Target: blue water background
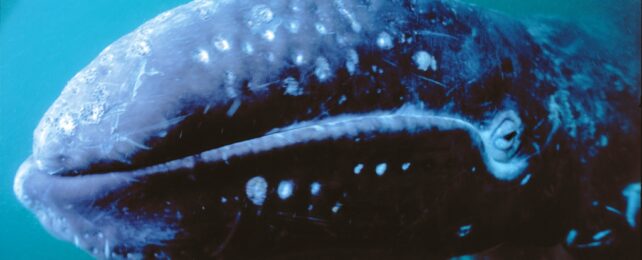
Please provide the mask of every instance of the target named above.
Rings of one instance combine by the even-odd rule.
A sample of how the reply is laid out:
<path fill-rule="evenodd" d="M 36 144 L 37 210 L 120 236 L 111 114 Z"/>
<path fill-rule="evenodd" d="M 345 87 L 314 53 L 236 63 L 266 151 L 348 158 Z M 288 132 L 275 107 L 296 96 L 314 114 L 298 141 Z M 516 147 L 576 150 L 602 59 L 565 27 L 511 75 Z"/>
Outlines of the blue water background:
<path fill-rule="evenodd" d="M 20 205 L 14 197 L 12 188 L 15 171 L 23 160 L 31 153 L 32 133 L 42 115 L 59 94 L 66 83 L 72 76 L 86 65 L 106 46 L 120 37 L 161 12 L 188 1 L 183 0 L 38 0 L 0 0 L 0 259 L 90 259 L 89 255 L 77 249 L 69 243 L 56 240 L 42 228 L 34 216 Z M 622 52 L 624 56 L 639 60 L 640 32 L 640 0 L 601 1 L 591 0 L 473 0 L 477 4 L 494 8 L 518 17 L 540 14 L 561 17 L 578 22 L 606 41 L 613 45 L 613 49 Z"/>

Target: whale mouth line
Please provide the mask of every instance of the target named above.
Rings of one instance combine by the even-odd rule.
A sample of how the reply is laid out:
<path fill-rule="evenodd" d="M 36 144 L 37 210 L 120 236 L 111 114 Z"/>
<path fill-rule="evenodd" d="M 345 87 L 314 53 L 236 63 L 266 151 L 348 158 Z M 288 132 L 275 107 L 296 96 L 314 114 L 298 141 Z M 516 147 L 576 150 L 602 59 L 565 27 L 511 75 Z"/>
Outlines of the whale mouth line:
<path fill-rule="evenodd" d="M 363 115 L 348 114 L 335 116 L 319 120 L 311 120 L 295 123 L 288 126 L 275 128 L 259 136 L 233 142 L 202 151 L 198 151 L 179 158 L 172 158 L 149 165 L 132 164 L 128 167 L 115 170 L 101 168 L 97 172 L 91 168 L 79 174 L 71 170 L 50 175 L 65 177 L 87 176 L 107 174 L 123 174 L 130 173 L 136 175 L 148 175 L 154 172 L 173 171 L 183 168 L 192 168 L 199 164 L 208 164 L 220 162 L 226 163 L 231 158 L 239 157 L 266 152 L 273 149 L 280 149 L 288 146 L 313 142 L 330 141 L 351 138 L 357 140 L 365 138 L 374 138 L 378 136 L 405 132 L 411 134 L 427 131 L 437 131 L 462 130 L 469 133 L 473 140 L 480 141 L 479 132 L 477 128 L 466 121 L 450 115 L 437 115 L 424 112 L 414 112 L 398 111 L 396 112 L 379 112 Z"/>

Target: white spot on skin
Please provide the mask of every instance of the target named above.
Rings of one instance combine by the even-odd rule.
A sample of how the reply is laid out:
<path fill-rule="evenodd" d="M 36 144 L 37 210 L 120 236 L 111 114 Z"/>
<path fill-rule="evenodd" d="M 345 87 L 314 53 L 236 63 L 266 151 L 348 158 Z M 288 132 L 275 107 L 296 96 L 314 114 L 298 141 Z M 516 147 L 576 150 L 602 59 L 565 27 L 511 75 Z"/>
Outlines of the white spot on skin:
<path fill-rule="evenodd" d="M 577 236 L 577 230 L 573 229 L 571 229 L 567 235 L 566 240 L 566 244 L 568 245 L 572 245 L 574 243 L 575 239 Z"/>
<path fill-rule="evenodd" d="M 593 240 L 600 240 L 609 235 L 613 231 L 609 230 L 605 230 L 598 232 L 593 236 Z"/>
<path fill-rule="evenodd" d="M 342 204 L 338 202 L 332 207 L 331 211 L 336 214 L 341 209 L 342 205 Z"/>
<path fill-rule="evenodd" d="M 428 70 L 429 68 L 434 71 L 438 70 L 437 69 L 437 63 L 435 58 L 427 52 L 425 51 L 420 51 L 416 53 L 415 53 L 412 58 L 418 69 L 424 71 Z"/>
<path fill-rule="evenodd" d="M 301 53 L 297 53 L 294 58 L 295 59 L 293 59 L 296 65 L 302 65 L 304 61 L 304 57 Z"/>
<path fill-rule="evenodd" d="M 357 52 L 353 49 L 352 49 L 348 51 L 348 56 L 346 61 L 346 65 L 348 72 L 352 75 L 353 75 L 357 68 L 357 66 L 359 62 L 359 57 Z"/>
<path fill-rule="evenodd" d="M 531 180 L 531 174 L 529 173 L 530 174 L 526 174 L 522 180 L 519 184 L 519 185 L 523 186 L 529 183 L 527 182 Z"/>
<path fill-rule="evenodd" d="M 236 112 L 240 106 L 241 104 L 241 103 L 240 99 L 235 99 L 231 106 L 229 108 L 226 114 L 228 117 L 232 117 Z"/>
<path fill-rule="evenodd" d="M 263 34 L 263 38 L 270 42 L 274 40 L 276 36 L 274 31 L 270 30 L 266 30 Z"/>
<path fill-rule="evenodd" d="M 227 198 L 225 197 L 221 197 L 220 201 L 223 205 L 224 204 L 227 202 Z"/>
<path fill-rule="evenodd" d="M 243 52 L 249 55 L 253 54 L 254 50 L 253 46 L 249 43 L 245 43 L 243 46 Z"/>
<path fill-rule="evenodd" d="M 337 102 L 340 106 L 341 104 L 345 103 L 346 100 L 347 102 L 347 97 L 344 95 L 342 95 Z"/>
<path fill-rule="evenodd" d="M 640 210 L 641 186 L 641 182 L 632 183 L 627 186 L 623 189 L 622 194 L 627 200 L 626 213 L 625 213 L 628 224 L 632 227 L 636 227 L 637 223 L 636 222 L 636 216 Z"/>
<path fill-rule="evenodd" d="M 277 189 L 277 195 L 283 200 L 287 199 L 293 194 L 294 186 L 294 182 L 290 180 L 284 180 L 286 181 L 281 181 Z"/>
<path fill-rule="evenodd" d="M 321 185 L 319 182 L 313 182 L 310 186 L 310 191 L 311 195 L 315 196 L 319 194 L 320 193 Z"/>
<path fill-rule="evenodd" d="M 381 176 L 386 172 L 387 168 L 387 164 L 385 163 L 381 163 L 376 166 L 375 171 L 378 176 Z"/>
<path fill-rule="evenodd" d="M 317 23 L 315 24 L 315 28 L 319 34 L 327 34 L 327 30 L 325 26 L 323 24 Z"/>
<path fill-rule="evenodd" d="M 301 89 L 297 80 L 291 77 L 287 77 L 283 82 L 283 85 L 285 89 L 285 93 L 292 96 L 298 96 L 303 94 L 303 90 L 302 87 Z"/>
<path fill-rule="evenodd" d="M 386 49 L 384 50 L 391 49 L 393 46 L 393 41 L 391 36 L 386 32 L 381 32 L 378 36 L 376 40 L 376 45 L 382 49 Z"/>
<path fill-rule="evenodd" d="M 215 48 L 220 51 L 227 51 L 230 49 L 230 45 L 228 41 L 226 39 L 220 37 L 216 39 L 215 38 L 214 44 Z"/>
<path fill-rule="evenodd" d="M 316 67 L 314 71 L 315 74 L 319 80 L 319 81 L 323 81 L 327 80 L 330 76 L 331 72 L 330 70 L 330 66 L 326 58 L 322 57 L 318 57 L 320 58 L 317 58 L 315 63 Z"/>
<path fill-rule="evenodd" d="M 459 237 L 463 237 L 468 235 L 470 233 L 472 226 L 473 225 L 465 225 L 460 227 L 458 233 Z"/>
<path fill-rule="evenodd" d="M 354 168 L 353 170 L 354 174 L 358 175 L 359 174 L 360 174 L 364 167 L 364 165 L 362 164 L 357 164 Z"/>
<path fill-rule="evenodd" d="M 206 50 L 200 49 L 199 50 L 197 56 L 197 58 L 200 62 L 205 63 L 209 63 L 210 59 L 209 54 Z"/>
<path fill-rule="evenodd" d="M 297 21 L 293 21 L 288 24 L 288 29 L 291 33 L 295 34 L 299 32 L 299 27 L 300 27 L 298 22 Z"/>
<path fill-rule="evenodd" d="M 531 177 L 531 174 L 528 174 L 521 180 L 520 185 L 522 186 L 526 185 L 529 181 Z"/>
<path fill-rule="evenodd" d="M 246 195 L 254 205 L 261 206 L 264 202 L 267 196 L 267 191 L 268 185 L 265 179 L 261 176 L 257 176 L 250 179 L 246 184 Z"/>
<path fill-rule="evenodd" d="M 410 162 L 406 162 L 407 163 L 403 163 L 401 166 L 401 169 L 404 171 L 408 170 L 411 165 L 411 163 Z"/>

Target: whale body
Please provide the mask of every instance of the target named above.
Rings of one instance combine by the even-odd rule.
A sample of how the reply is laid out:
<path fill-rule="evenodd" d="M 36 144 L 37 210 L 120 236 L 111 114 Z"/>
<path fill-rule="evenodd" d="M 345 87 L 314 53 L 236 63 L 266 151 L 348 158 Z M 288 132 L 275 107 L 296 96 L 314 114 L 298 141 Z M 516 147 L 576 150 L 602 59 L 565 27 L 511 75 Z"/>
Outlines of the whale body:
<path fill-rule="evenodd" d="M 19 168 L 13 188 L 19 200 L 36 215 L 48 231 L 99 258 L 301 257 L 305 255 L 354 257 L 393 256 L 449 257 L 484 252 L 492 248 L 547 247 L 576 256 L 600 256 L 639 257 L 640 145 L 639 74 L 630 69 L 630 61 L 612 55 L 596 40 L 571 24 L 550 19 L 520 22 L 493 11 L 454 1 L 406 0 L 264 1 L 247 0 L 194 1 L 161 14 L 107 47 L 69 82 L 34 131 L 33 153 Z"/>

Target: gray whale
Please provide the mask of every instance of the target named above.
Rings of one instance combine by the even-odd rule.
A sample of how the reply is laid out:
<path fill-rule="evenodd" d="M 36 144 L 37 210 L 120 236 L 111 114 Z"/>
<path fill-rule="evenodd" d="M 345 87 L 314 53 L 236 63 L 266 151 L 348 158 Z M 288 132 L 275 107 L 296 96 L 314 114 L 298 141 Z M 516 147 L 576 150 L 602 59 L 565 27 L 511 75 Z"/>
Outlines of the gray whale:
<path fill-rule="evenodd" d="M 74 243 L 97 258 L 161 258 L 246 257 L 374 251 L 397 256 L 452 256 L 479 252 L 501 245 L 548 247 L 563 243 L 564 249 L 577 256 L 639 256 L 640 139 L 639 78 L 620 57 L 610 57 L 592 37 L 563 22 L 548 20 L 523 23 L 494 12 L 454 1 L 220 1 L 194 1 L 161 14 L 106 48 L 94 61 L 72 78 L 36 128 L 32 154 L 19 169 L 13 187 L 18 198 L 54 236 Z"/>

